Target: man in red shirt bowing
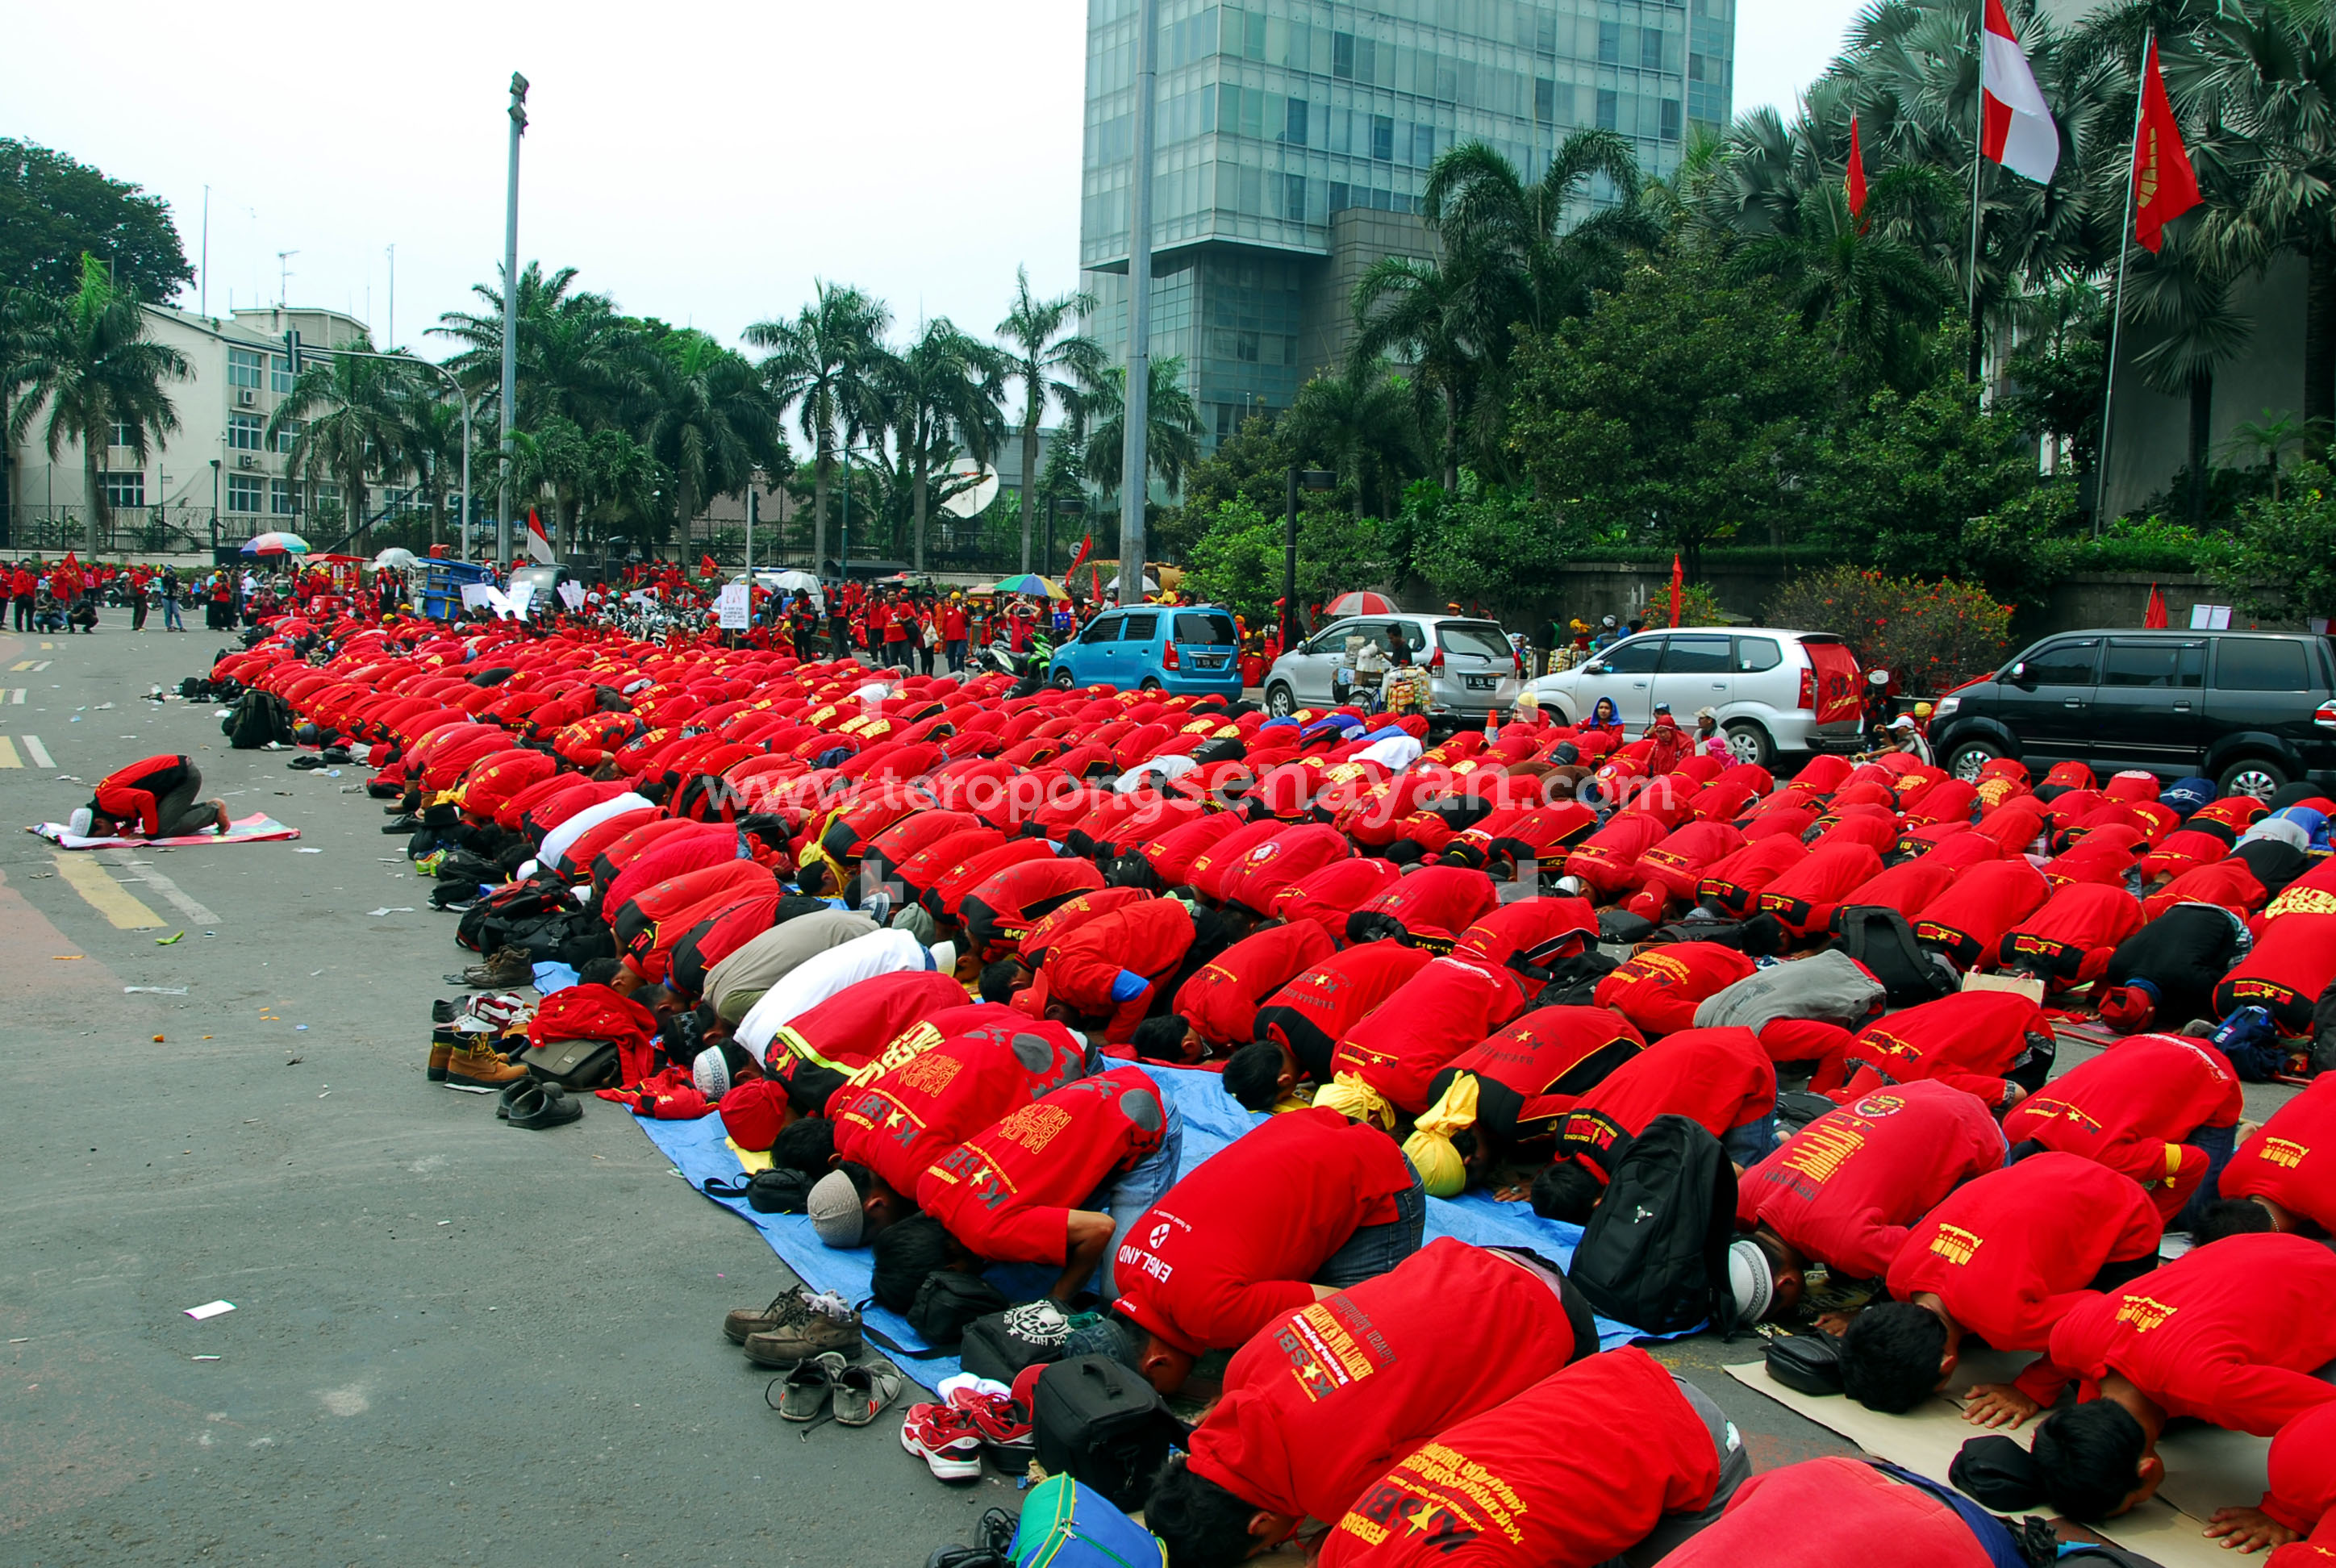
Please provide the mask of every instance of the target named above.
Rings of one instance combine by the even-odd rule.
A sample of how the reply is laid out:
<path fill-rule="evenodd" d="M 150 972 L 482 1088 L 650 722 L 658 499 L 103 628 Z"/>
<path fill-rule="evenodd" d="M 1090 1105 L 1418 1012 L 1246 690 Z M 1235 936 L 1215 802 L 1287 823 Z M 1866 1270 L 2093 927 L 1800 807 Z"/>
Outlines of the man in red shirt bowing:
<path fill-rule="evenodd" d="M 68 827 L 77 836 L 103 838 L 121 833 L 151 839 L 190 835 L 211 831 L 227 832 L 229 819 L 225 805 L 219 800 L 197 800 L 203 782 L 198 766 L 186 755 L 156 755 L 117 770 L 99 782 L 91 803 L 71 813 Z"/>
<path fill-rule="evenodd" d="M 1440 1237 L 1390 1272 L 1286 1314 L 1246 1341 L 1226 1367 L 1225 1393 L 1191 1436 L 1186 1459 L 1171 1459 L 1147 1498 L 1144 1518 L 1178 1568 L 1218 1568 L 1280 1544 L 1305 1517 L 1338 1521 L 1397 1458 L 1443 1430 L 1501 1404 L 1598 1349 L 1594 1318 L 1553 1267 L 1525 1252 L 1481 1249 Z"/>
<path fill-rule="evenodd" d="M 1967 1332 L 1997 1349 L 2042 1352 L 2058 1320 L 2108 1286 L 2122 1284 L 2154 1267 L 2163 1226 L 2146 1194 L 2130 1178 L 2078 1155 L 2052 1152 L 1981 1176 L 1952 1193 L 1907 1235 L 1887 1273 L 1892 1300 L 1869 1307 L 1852 1320 L 1840 1345 L 1844 1392 L 1867 1407 L 1894 1414 L 1911 1410 L 1952 1378 Z M 2041 1357 L 2010 1384 L 1974 1387 L 1964 1414 L 1976 1424 L 2018 1426 L 2067 1381 L 2068 1374 Z"/>
<path fill-rule="evenodd" d="M 876 1298 L 893 1311 L 906 1311 L 927 1275 L 938 1271 L 978 1271 L 986 1262 L 1048 1263 L 1064 1270 L 1048 1293 L 1060 1301 L 1071 1299 L 1102 1264 L 1102 1290 L 1112 1293 L 1110 1258 L 1114 1242 L 1167 1188 L 1181 1154 L 1181 1122 L 1151 1079 L 1139 1068 L 1128 1066 L 1066 1084 L 942 1154 L 921 1174 L 913 1195 L 924 1213 L 890 1226 L 875 1240 L 871 1285 Z"/>
<path fill-rule="evenodd" d="M 2231 1157 L 2235 1125 L 2244 1107 L 2241 1082 L 2226 1057 L 2208 1044 L 2180 1036 L 2144 1035 L 2124 1039 L 2041 1087 L 2004 1115 L 2008 1138 L 2086 1156 L 2123 1173 L 2148 1190 L 2168 1226 L 2193 1229 L 2175 1222 L 2191 1198 Z"/>
<path fill-rule="evenodd" d="M 2280 1108 L 2240 1150 L 2220 1177 L 2221 1202 L 2209 1206 L 2199 1233 L 2201 1242 L 2248 1231 L 2278 1230 L 2324 1238 L 2336 1228 L 2336 1074 L 2322 1074 L 2305 1090 Z"/>
<path fill-rule="evenodd" d="M 1688 1030 L 1666 1036 L 1613 1069 L 1602 1081 L 1585 1090 L 1560 1125 L 1555 1163 L 1534 1178 L 1530 1199 L 1537 1214 L 1577 1224 L 1586 1222 L 1628 1145 L 1659 1116 L 1676 1114 L 1695 1121 L 1717 1136 L 1739 1171 L 1765 1158 L 1776 1145 L 1776 1078 L 1774 1066 L 1751 1029 L 1732 1027 Z"/>
<path fill-rule="evenodd" d="M 1733 1426 L 1708 1397 L 1635 1348 L 1623 1348 L 1576 1362 L 1502 1405 L 1455 1425 L 1401 1459 L 1347 1510 L 1321 1547 L 1320 1568 L 1584 1568 L 1615 1560 L 1653 1563 L 1716 1520 L 1752 1467 Z"/>
<path fill-rule="evenodd" d="M 1309 1108 L 1273 1118 L 1234 1141 L 1176 1183 L 1130 1228 L 1114 1260 L 1119 1296 L 1106 1318 L 1074 1335 L 1066 1354 L 1106 1353 L 1140 1371 L 1164 1394 L 1178 1390 L 1201 1353 L 1239 1347 L 1282 1314 L 1395 1268 L 1419 1248 L 1426 1206 L 1420 1180 L 1391 1137 L 1326 1108 Z"/>

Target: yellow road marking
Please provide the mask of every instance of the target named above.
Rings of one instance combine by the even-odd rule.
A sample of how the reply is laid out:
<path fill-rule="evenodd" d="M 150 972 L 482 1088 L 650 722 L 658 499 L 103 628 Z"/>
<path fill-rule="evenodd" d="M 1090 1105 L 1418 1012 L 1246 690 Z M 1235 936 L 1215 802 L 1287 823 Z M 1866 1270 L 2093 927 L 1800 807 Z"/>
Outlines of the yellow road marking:
<path fill-rule="evenodd" d="M 161 929 L 164 922 L 143 903 L 125 891 L 98 862 L 85 854 L 60 851 L 54 855 L 59 875 L 116 929 L 126 930 Z"/>
<path fill-rule="evenodd" d="M 24 765 L 15 746 L 13 740 L 6 736 L 0 735 L 0 768 L 12 769 L 21 769 Z"/>
<path fill-rule="evenodd" d="M 29 660 L 20 660 L 10 667 L 13 672 L 21 672 L 30 670 L 33 667 L 34 661 Z"/>

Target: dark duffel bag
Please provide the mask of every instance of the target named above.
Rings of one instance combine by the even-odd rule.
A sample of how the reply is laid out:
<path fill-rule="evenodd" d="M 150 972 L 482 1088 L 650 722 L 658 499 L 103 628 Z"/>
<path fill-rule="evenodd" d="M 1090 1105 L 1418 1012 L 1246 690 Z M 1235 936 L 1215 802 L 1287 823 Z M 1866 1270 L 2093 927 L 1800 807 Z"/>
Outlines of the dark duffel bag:
<path fill-rule="evenodd" d="M 1156 1390 L 1137 1372 L 1107 1357 L 1092 1355 L 1054 1363 L 1040 1373 L 1031 1400 L 1037 1463 L 1052 1475 L 1069 1475 L 1124 1510 L 1137 1509 L 1173 1445 L 1189 1437 L 1189 1431 L 1169 1413 Z"/>

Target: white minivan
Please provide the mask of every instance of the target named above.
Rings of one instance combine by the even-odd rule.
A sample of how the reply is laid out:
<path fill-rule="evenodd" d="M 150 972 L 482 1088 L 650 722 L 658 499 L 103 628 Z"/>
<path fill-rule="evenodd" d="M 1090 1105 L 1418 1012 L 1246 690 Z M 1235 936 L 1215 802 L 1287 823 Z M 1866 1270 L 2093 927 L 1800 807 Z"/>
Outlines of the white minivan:
<path fill-rule="evenodd" d="M 1736 758 L 1767 768 L 1782 754 L 1854 750 L 1862 741 L 1862 705 L 1857 661 L 1846 644 L 1835 634 L 1759 628 L 1677 628 L 1643 632 L 1602 649 L 1578 667 L 1533 680 L 1530 687 L 1544 712 L 1563 725 L 1588 721 L 1601 698 L 1611 700 L 1617 721 L 1634 737 L 1650 723 L 1657 706 L 1665 705 L 1680 726 L 1692 731 L 1697 712 L 1710 706 Z"/>

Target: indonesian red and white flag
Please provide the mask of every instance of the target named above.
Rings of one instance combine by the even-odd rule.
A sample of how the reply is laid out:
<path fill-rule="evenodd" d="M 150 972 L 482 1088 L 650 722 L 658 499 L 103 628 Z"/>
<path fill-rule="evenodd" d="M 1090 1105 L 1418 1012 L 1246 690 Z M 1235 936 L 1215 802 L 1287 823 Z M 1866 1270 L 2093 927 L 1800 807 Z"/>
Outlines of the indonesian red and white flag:
<path fill-rule="evenodd" d="M 1981 82 L 1984 97 L 1981 149 L 1988 159 L 2039 184 L 2050 182 L 2060 154 L 2058 130 L 2000 0 L 1986 0 L 1982 34 Z"/>
<path fill-rule="evenodd" d="M 534 510 L 530 509 L 528 515 L 527 547 L 530 559 L 540 564 L 555 564 L 556 556 L 543 524 Z"/>

